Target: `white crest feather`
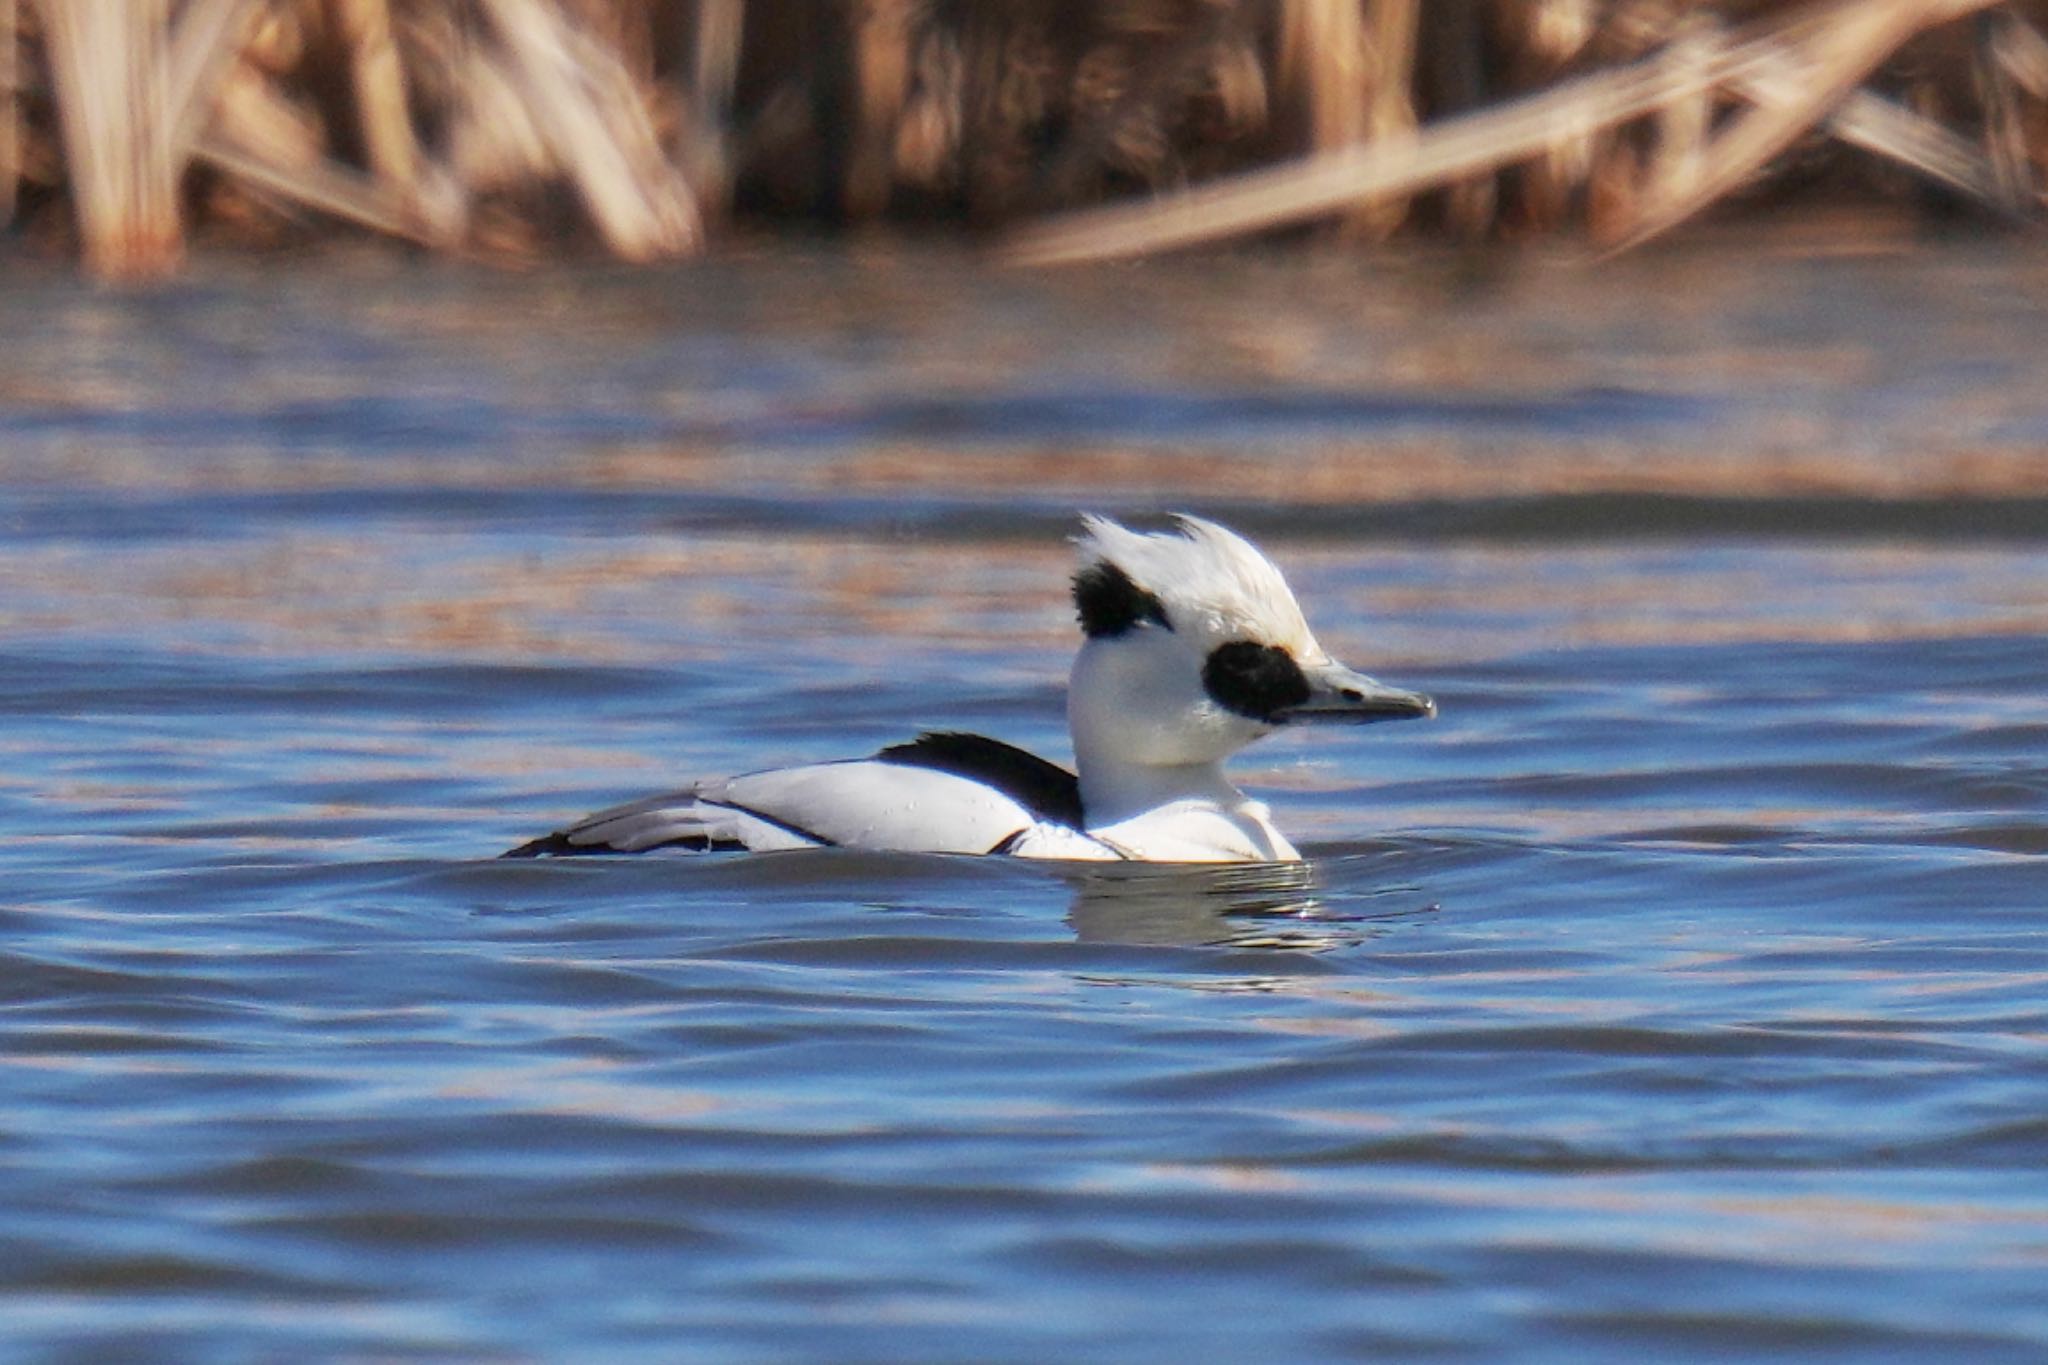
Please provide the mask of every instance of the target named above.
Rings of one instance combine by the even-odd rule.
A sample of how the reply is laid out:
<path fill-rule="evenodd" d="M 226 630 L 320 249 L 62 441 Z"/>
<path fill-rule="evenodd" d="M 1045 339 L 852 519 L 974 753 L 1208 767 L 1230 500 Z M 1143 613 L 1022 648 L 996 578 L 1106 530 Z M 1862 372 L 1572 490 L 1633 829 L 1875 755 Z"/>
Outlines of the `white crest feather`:
<path fill-rule="evenodd" d="M 1278 646 L 1304 660 L 1322 655 L 1281 572 L 1252 544 L 1220 525 L 1190 515 L 1175 515 L 1176 532 L 1137 533 L 1104 516 L 1083 514 L 1083 532 L 1074 540 L 1083 563 L 1106 562 L 1123 571 L 1136 585 L 1159 598 L 1175 629 L 1210 644 L 1243 638 Z"/>

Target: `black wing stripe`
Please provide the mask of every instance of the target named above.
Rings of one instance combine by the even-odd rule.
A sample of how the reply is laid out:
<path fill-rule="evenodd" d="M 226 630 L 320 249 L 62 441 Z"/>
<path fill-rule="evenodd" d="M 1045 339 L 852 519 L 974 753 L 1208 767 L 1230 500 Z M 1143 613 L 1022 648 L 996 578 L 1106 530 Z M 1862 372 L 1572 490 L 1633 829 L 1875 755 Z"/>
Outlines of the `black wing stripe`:
<path fill-rule="evenodd" d="M 527 858 L 597 854 L 615 854 L 618 850 L 605 845 L 578 845 L 571 842 L 566 831 L 557 831 L 511 848 L 498 856 L 502 858 Z"/>
<path fill-rule="evenodd" d="M 608 855 L 619 856 L 677 847 L 703 852 L 745 851 L 748 847 L 743 840 L 717 838 L 705 833 L 681 834 L 638 849 L 626 850 L 607 842 L 576 842 L 573 837 L 577 831 L 617 817 L 617 813 L 604 813 L 570 827 L 524 843 L 501 854 L 500 858 L 517 858 Z M 731 801 L 700 798 L 694 798 L 699 804 L 744 815 L 796 837 L 824 847 L 837 847 L 837 841 L 750 807 Z"/>
<path fill-rule="evenodd" d="M 977 734 L 957 732 L 927 732 L 910 742 L 888 746 L 874 756 L 880 761 L 941 771 L 986 784 L 1011 797 L 1041 819 L 1079 830 L 1085 824 L 1077 777 L 1072 772 L 1015 746 Z"/>
<path fill-rule="evenodd" d="M 825 847 L 839 847 L 838 841 L 788 821 L 736 802 L 721 799 L 717 800 L 705 800 L 704 804 L 715 806 L 748 816 L 787 833 Z"/>

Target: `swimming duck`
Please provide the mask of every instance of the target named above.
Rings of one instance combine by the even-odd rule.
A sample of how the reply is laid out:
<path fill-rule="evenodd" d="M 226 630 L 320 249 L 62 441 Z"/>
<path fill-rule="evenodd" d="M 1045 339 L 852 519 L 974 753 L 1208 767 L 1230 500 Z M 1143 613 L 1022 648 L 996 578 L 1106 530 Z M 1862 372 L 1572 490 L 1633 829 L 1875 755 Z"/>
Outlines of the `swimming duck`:
<path fill-rule="evenodd" d="M 1074 772 L 1000 740 L 958 732 L 927 733 L 867 757 L 771 770 L 711 781 L 602 811 L 508 851 L 507 857 L 646 852 L 659 849 L 762 852 L 823 847 L 1059 859 L 1170 862 L 1290 862 L 1301 857 L 1262 804 L 1236 788 L 1221 767 L 1232 754 L 1283 726 L 1431 717 L 1437 709 L 1429 697 L 1377 681 L 1339 664 L 1318 644 L 1281 572 L 1250 542 L 1212 521 L 1180 515 L 1169 532 L 1140 532 L 1092 514 L 1083 518 L 1072 591 L 1084 639 L 1070 674 L 1067 710 L 1075 760 Z"/>

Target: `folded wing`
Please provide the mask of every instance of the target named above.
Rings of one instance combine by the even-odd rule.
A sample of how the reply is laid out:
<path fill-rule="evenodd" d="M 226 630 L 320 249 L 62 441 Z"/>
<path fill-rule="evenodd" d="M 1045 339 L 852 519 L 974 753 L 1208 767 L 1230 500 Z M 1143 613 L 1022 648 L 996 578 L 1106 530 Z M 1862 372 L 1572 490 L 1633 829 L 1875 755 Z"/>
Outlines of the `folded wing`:
<path fill-rule="evenodd" d="M 1008 794 L 956 773 L 874 759 L 801 766 L 726 779 L 600 811 L 564 829 L 514 849 L 505 856 L 635 853 L 658 849 L 777 851 L 802 848 L 837 847 L 924 853 L 982 854 L 1047 847 L 1040 817 Z M 1057 856 L 1089 856 L 1071 851 Z"/>
<path fill-rule="evenodd" d="M 1072 773 L 1025 751 L 984 736 L 932 732 L 870 758 L 767 771 L 714 781 L 600 811 L 562 830 L 507 851 L 509 857 L 645 852 L 656 849 L 778 851 L 822 846 L 919 853 L 1000 854 L 1033 858 L 1112 859 L 1123 855 L 1083 832 L 1078 784 Z"/>

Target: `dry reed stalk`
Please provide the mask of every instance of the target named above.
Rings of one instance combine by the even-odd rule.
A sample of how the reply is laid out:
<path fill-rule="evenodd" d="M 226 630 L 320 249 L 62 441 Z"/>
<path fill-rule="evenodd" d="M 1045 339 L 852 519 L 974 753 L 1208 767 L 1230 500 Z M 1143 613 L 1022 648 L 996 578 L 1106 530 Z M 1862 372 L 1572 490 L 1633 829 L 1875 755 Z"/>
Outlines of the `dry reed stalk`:
<path fill-rule="evenodd" d="M 220 84 L 212 123 L 199 145 L 210 150 L 229 148 L 286 176 L 310 170 L 322 162 L 327 132 L 318 115 L 283 96 L 270 77 L 250 62 L 238 63 Z"/>
<path fill-rule="evenodd" d="M 329 22 L 346 56 L 350 84 L 369 171 L 401 199 L 414 195 L 421 178 L 423 158 L 408 105 L 404 74 L 394 35 L 389 0 L 328 0 Z"/>
<path fill-rule="evenodd" d="M 729 135 L 744 32 L 745 0 L 695 0 L 686 7 L 687 23 L 683 75 L 688 104 L 679 152 L 688 181 L 708 207 L 722 208 L 729 201 L 732 167 Z"/>
<path fill-rule="evenodd" d="M 1985 142 L 1992 169 L 1992 188 L 1998 205 L 2012 217 L 2021 217 L 2038 204 L 2015 80 L 1999 57 L 2003 24 L 2010 13 L 1979 14 L 1972 44 L 1973 75 L 1985 126 Z"/>
<path fill-rule="evenodd" d="M 956 36 L 947 30 L 926 30 L 915 52 L 915 76 L 898 127 L 894 150 L 896 173 L 905 185 L 930 193 L 944 191 L 958 159 L 962 142 L 962 112 L 965 101 L 963 56 Z"/>
<path fill-rule="evenodd" d="M 1996 31 L 1993 48 L 1997 63 L 2033 99 L 2048 99 L 2048 41 L 2032 23 L 2014 9 L 2008 7 L 1999 14 L 2000 23 Z"/>
<path fill-rule="evenodd" d="M 1869 0 L 1833 0 L 1751 25 L 1699 67 L 1676 71 L 1656 57 L 1588 75 L 1491 109 L 1444 120 L 1410 140 L 1370 145 L 1230 177 L 1170 197 L 1073 213 L 1013 233 L 1001 254 L 1012 263 L 1041 264 L 1127 256 L 1210 241 L 1327 214 L 1363 198 L 1413 192 L 1534 157 L 1554 144 L 1562 128 L 1576 134 L 1626 123 L 1698 92 L 1756 78 L 1778 67 L 1803 43 L 1821 60 L 1821 79 L 1832 87 L 1873 66 L 1914 32 L 1989 7 L 1996 0 L 1887 0 L 1875 25 Z M 1717 141 L 1714 162 L 1700 182 L 1717 194 L 1754 168 L 1756 150 L 1784 144 L 1802 128 L 1781 115 L 1768 126 L 1751 124 L 1740 142 Z M 1847 90 L 1809 88 L 1800 108 L 1816 119 Z M 1678 200 L 1659 202 L 1657 225 L 1676 209 Z M 1652 219 L 1637 213 L 1628 226 L 1638 234 Z M 1684 202 L 1688 213 L 1705 202 L 1695 194 Z"/>
<path fill-rule="evenodd" d="M 1994 210 L 2000 207 L 1992 167 L 1982 151 L 1937 122 L 1867 90 L 1856 90 L 1826 117 L 1827 131 L 1843 141 L 1898 164 L 1908 171 Z M 1728 80 L 1727 92 L 1750 101 L 1783 104 L 1796 96 L 1804 74 L 1788 59 L 1763 61 L 1755 71 Z M 1644 50 L 1662 41 L 1662 33 L 1633 12 L 1622 12 L 1611 21 L 1614 35 L 1625 47 Z"/>
<path fill-rule="evenodd" d="M 1560 125 L 1577 129 L 1611 126 L 1643 115 L 1683 91 L 1673 88 L 1673 73 L 1651 61 L 1593 74 L 1489 110 L 1443 120 L 1410 140 L 1366 145 L 1241 174 L 1151 202 L 1083 210 L 1014 232 L 1002 255 L 1018 264 L 1044 264 L 1140 254 L 1260 230 L 1325 214 L 1362 198 L 1414 191 L 1534 156 L 1550 145 Z M 1720 79 L 1724 70 L 1738 66 L 1743 49 L 1721 53 L 1713 70 L 1694 75 L 1695 82 Z"/>
<path fill-rule="evenodd" d="M 1273 61 L 1275 101 L 1292 107 L 1303 127 L 1302 148 L 1311 153 L 1329 152 L 1365 141 L 1371 84 L 1366 71 L 1365 15 L 1358 0 L 1279 0 Z M 1343 219 L 1346 226 L 1363 232 L 1384 218 L 1384 205 L 1361 203 L 1352 207 Z"/>
<path fill-rule="evenodd" d="M 471 41 L 469 35 L 451 25 L 437 36 L 436 69 L 447 89 L 444 93 L 451 109 L 443 148 L 455 180 L 471 198 L 503 191 L 515 191 L 555 176 L 559 167 L 539 126 L 505 55 Z"/>
<path fill-rule="evenodd" d="M 1675 199 L 1697 182 L 1702 174 L 1712 129 L 1717 91 L 1702 85 L 1689 94 L 1666 103 L 1655 113 L 1655 150 L 1647 165 L 1646 178 L 1649 193 Z M 1665 48 L 1664 59 L 1684 73 L 1706 67 L 1721 41 L 1719 26 L 1709 14 L 1692 14 L 1681 19 L 1679 29 Z"/>
<path fill-rule="evenodd" d="M 1280 97 L 1303 108 L 1307 148 L 1320 152 L 1350 145 L 1365 138 L 1368 83 L 1365 67 L 1365 15 L 1358 0 L 1278 0 L 1274 84 Z"/>
<path fill-rule="evenodd" d="M 171 34 L 165 97 L 170 114 L 170 155 L 181 167 L 199 135 L 210 120 L 220 82 L 244 46 L 250 26 L 263 0 L 193 0 L 182 9 Z"/>
<path fill-rule="evenodd" d="M 15 215 L 22 160 L 21 132 L 18 93 L 20 65 L 17 0 L 0 0 L 0 228 L 10 224 Z"/>
<path fill-rule="evenodd" d="M 325 153 L 330 132 L 320 116 L 281 93 L 259 46 L 232 41 L 225 49 L 242 57 L 213 84 L 208 125 L 193 144 L 192 156 L 226 175 L 260 199 L 301 207 L 404 239 L 444 243 L 451 237 L 442 221 L 429 222 L 421 210 L 420 181 L 402 185 L 368 177 L 332 162 Z M 202 0 L 223 12 L 238 5 L 244 16 L 253 8 L 242 0 Z M 242 31 L 240 24 L 228 22 L 216 31 L 229 37 Z"/>
<path fill-rule="evenodd" d="M 1367 137 L 1390 136 L 1413 131 L 1418 121 L 1413 89 L 1422 0 L 1366 0 L 1364 24 L 1367 47 L 1366 75 L 1371 87 L 1366 119 Z"/>
<path fill-rule="evenodd" d="M 852 220 L 875 219 L 887 209 L 894 178 L 894 146 L 911 83 L 914 0 L 864 0 L 854 7 L 852 121 L 843 192 L 843 210 Z"/>
<path fill-rule="evenodd" d="M 88 271 L 101 279 L 150 278 L 168 273 L 180 260 L 182 249 L 178 196 L 179 164 L 172 155 L 174 124 L 167 86 L 169 59 L 168 0 L 40 0 L 42 27 L 67 160 L 71 198 Z"/>
<path fill-rule="evenodd" d="M 1618 227 L 1615 249 L 1626 249 L 1660 235 L 1735 188 L 1817 123 L 1905 41 L 1929 26 L 1989 7 L 1993 0 L 1864 0 L 1864 4 L 1842 8 L 1831 22 L 1799 44 L 1807 77 L 1786 100 L 1760 103 L 1737 116 L 1704 152 L 1700 173 L 1686 186 L 1670 190 L 1651 189 L 1635 216 Z M 1796 44 L 1789 39 L 1782 45 L 1789 54 Z"/>
<path fill-rule="evenodd" d="M 661 152 L 642 99 L 615 58 L 571 28 L 558 11 L 536 0 L 486 0 L 485 7 L 506 50 L 512 75 L 556 161 L 575 186 L 599 232 L 615 255 L 634 262 L 679 255 L 700 246 L 700 221 L 691 191 Z"/>
<path fill-rule="evenodd" d="M 1490 93 L 1484 14 L 1475 0 L 1455 0 L 1432 9 L 1430 40 L 1432 55 L 1429 83 L 1434 106 L 1454 116 L 1485 107 Z M 1444 228 L 1455 237 L 1474 241 L 1486 235 L 1495 225 L 1499 200 L 1496 167 L 1484 166 L 1475 173 L 1448 176 L 1440 186 Z"/>
<path fill-rule="evenodd" d="M 1889 100 L 1861 91 L 1829 120 L 1829 130 L 1845 142 L 1877 154 L 1930 181 L 1996 211 L 2002 206 L 1995 173 L 1982 149 L 1944 127 Z"/>
<path fill-rule="evenodd" d="M 1372 86 L 1365 125 L 1368 137 L 1389 136 L 1414 130 L 1418 120 L 1413 90 L 1422 0 L 1366 0 L 1364 21 L 1367 50 L 1366 76 Z"/>
<path fill-rule="evenodd" d="M 194 149 L 195 158 L 211 165 L 257 191 L 384 234 L 429 245 L 446 245 L 446 236 L 421 218 L 413 203 L 397 201 L 386 187 L 319 157 L 299 166 L 284 166 L 249 151 L 216 133 L 203 136 Z"/>
<path fill-rule="evenodd" d="M 647 88 L 654 80 L 656 8 L 666 6 L 668 0 L 551 0 L 573 27 L 611 54 L 627 77 L 636 87 Z"/>
<path fill-rule="evenodd" d="M 1821 130 L 2012 217 L 2037 218 L 2048 111 L 2048 42 L 2015 1 L 1828 0 L 1795 8 L 1775 0 L 1445 0 L 754 0 L 439 0 L 31 0 L 0 0 L 0 224 L 10 219 L 22 177 L 67 185 L 90 270 L 104 276 L 160 273 L 179 257 L 181 172 L 194 154 L 253 193 L 407 238 L 446 244 L 469 232 L 469 204 L 503 191 L 479 220 L 483 237 L 532 244 L 559 203 L 532 192 L 566 179 L 611 251 L 634 260 L 694 249 L 706 203 L 725 204 L 743 170 L 755 195 L 808 206 L 808 183 L 854 220 L 884 215 L 898 198 L 987 220 L 1022 205 L 1097 200 L 1117 185 L 1199 181 L 1277 144 L 1303 157 L 1139 205 L 1107 206 L 1024 228 L 1006 248 L 1010 259 L 1044 261 L 1144 252 L 1322 216 L 1361 236 L 1395 231 L 1417 192 L 1440 192 L 1448 229 L 1470 235 L 1495 227 L 1502 168 L 1517 165 L 1521 219 L 1556 224 L 1579 204 L 1602 240 L 1645 241 L 1750 181 L 1797 139 Z M 1971 112 L 1973 140 L 1859 85 L 1922 29 L 1975 14 L 1978 26 L 1921 55 L 1916 93 Z M 1724 33 L 1711 17 L 1728 10 L 1762 17 Z M 1591 54 L 1624 64 L 1563 80 Z M 362 172 L 334 160 L 334 145 L 360 149 Z M 1416 129 L 1418 103 L 1437 110 L 1434 126 Z M 1485 109 L 1499 89 L 1533 92 Z"/>
<path fill-rule="evenodd" d="M 689 7 L 690 26 L 687 77 L 703 112 L 722 120 L 729 115 L 741 55 L 745 16 L 745 0 L 695 0 Z"/>
<path fill-rule="evenodd" d="M 1508 65 L 1509 87 L 1518 90 L 1534 90 L 1555 82 L 1581 59 L 1596 33 L 1596 0 L 1529 0 L 1511 11 L 1515 22 L 1504 40 L 1512 52 Z M 1582 191 L 1614 160 L 1611 137 L 1596 129 L 1559 128 L 1556 141 L 1528 163 L 1520 176 L 1519 215 L 1524 224 L 1538 228 L 1554 228 L 1567 222 Z M 1621 151 L 1632 158 L 1632 148 Z"/>
<path fill-rule="evenodd" d="M 1411 134 L 1416 124 L 1412 87 L 1419 0 L 1306 0 L 1281 0 L 1275 47 L 1276 97 L 1298 107 L 1305 128 L 1304 145 L 1312 153 L 1329 152 L 1366 142 Z M 1408 206 L 1406 197 L 1394 196 L 1379 202 L 1360 202 L 1345 213 L 1341 221 L 1346 231 L 1376 240 L 1391 234 L 1404 221 Z"/>
<path fill-rule="evenodd" d="M 1365 18 L 1367 79 L 1369 92 L 1365 123 L 1365 140 L 1372 141 L 1413 136 L 1419 122 L 1414 96 L 1414 87 L 1421 0 L 1367 0 Z M 1385 238 L 1398 229 L 1409 214 L 1409 199 L 1405 196 L 1390 196 L 1376 204 L 1363 205 L 1351 222 L 1370 238 Z"/>
<path fill-rule="evenodd" d="M 1585 223 L 1594 239 L 1603 240 L 1611 235 L 1611 224 L 1633 219 L 1645 179 L 1644 168 L 1647 157 L 1638 141 L 1626 135 L 1626 129 L 1601 129 L 1599 146 L 1583 190 Z"/>

